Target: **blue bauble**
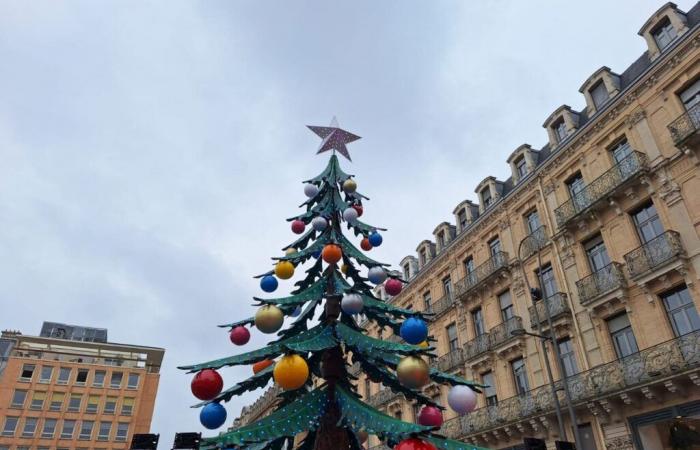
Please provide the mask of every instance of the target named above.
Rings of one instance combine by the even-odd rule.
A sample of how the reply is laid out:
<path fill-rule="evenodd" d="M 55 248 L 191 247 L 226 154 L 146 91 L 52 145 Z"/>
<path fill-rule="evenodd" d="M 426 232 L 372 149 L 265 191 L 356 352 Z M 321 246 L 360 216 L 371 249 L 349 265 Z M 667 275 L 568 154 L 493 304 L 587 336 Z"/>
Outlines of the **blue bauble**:
<path fill-rule="evenodd" d="M 278 281 L 274 276 L 270 275 L 266 275 L 261 279 L 260 284 L 261 289 L 265 292 L 269 293 L 273 292 L 277 289 L 278 285 Z"/>
<path fill-rule="evenodd" d="M 428 328 L 426 324 L 423 320 L 414 317 L 410 317 L 401 325 L 400 332 L 401 337 L 409 344 L 416 345 L 426 340 L 428 335 Z"/>
<path fill-rule="evenodd" d="M 322 250 L 320 249 L 312 253 L 312 256 L 316 259 L 318 259 L 321 255 Z"/>
<path fill-rule="evenodd" d="M 295 310 L 291 313 L 291 317 L 297 317 L 301 314 L 302 310 L 302 308 L 301 306 L 297 306 Z"/>
<path fill-rule="evenodd" d="M 381 245 L 383 241 L 382 237 L 378 232 L 374 231 L 368 237 L 368 239 L 370 243 L 373 247 L 377 247 Z"/>
<path fill-rule="evenodd" d="M 200 413 L 200 421 L 203 426 L 208 429 L 216 429 L 225 423 L 227 415 L 226 409 L 218 403 L 214 402 L 215 403 L 210 403 L 203 407 Z"/>

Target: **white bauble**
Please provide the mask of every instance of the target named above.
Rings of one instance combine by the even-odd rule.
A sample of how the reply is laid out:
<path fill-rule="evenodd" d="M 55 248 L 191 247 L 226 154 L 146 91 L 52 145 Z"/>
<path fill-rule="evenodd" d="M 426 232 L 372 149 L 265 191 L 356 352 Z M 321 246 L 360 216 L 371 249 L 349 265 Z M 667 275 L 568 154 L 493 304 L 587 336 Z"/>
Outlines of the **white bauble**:
<path fill-rule="evenodd" d="M 327 227 L 328 223 L 328 222 L 325 218 L 321 217 L 316 217 L 312 220 L 311 224 L 314 230 L 318 231 L 322 231 Z"/>
<path fill-rule="evenodd" d="M 350 293 L 344 295 L 341 302 L 341 307 L 344 313 L 352 315 L 358 314 L 362 311 L 363 307 L 363 300 L 360 294 L 354 293 Z"/>
<path fill-rule="evenodd" d="M 314 197 L 318 194 L 319 190 L 318 186 L 317 186 L 313 184 L 309 183 L 304 186 L 304 192 L 306 196 L 310 198 Z"/>
<path fill-rule="evenodd" d="M 373 266 L 375 267 L 370 268 L 368 272 L 368 280 L 374 284 L 380 284 L 386 280 L 387 276 L 386 272 L 382 267 L 378 266 Z"/>
<path fill-rule="evenodd" d="M 456 385 L 451 388 L 448 395 L 448 406 L 456 412 L 461 415 L 467 414 L 475 409 L 477 401 L 476 393 L 468 387 L 463 385 Z"/>
<path fill-rule="evenodd" d="M 352 207 L 349 207 L 343 211 L 343 219 L 347 222 L 352 223 L 356 221 L 358 217 L 358 213 L 356 209 Z"/>

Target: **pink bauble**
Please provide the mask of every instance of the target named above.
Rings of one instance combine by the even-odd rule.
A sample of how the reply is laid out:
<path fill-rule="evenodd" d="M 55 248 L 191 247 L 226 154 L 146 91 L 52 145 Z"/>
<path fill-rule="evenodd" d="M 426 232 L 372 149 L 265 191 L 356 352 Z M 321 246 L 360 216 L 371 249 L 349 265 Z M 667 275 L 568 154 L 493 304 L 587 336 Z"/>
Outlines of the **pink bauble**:
<path fill-rule="evenodd" d="M 250 338 L 250 333 L 246 327 L 242 326 L 237 326 L 231 330 L 230 335 L 230 339 L 233 344 L 241 346 L 247 344 Z"/>
<path fill-rule="evenodd" d="M 439 408 L 433 406 L 425 406 L 421 409 L 417 419 L 418 424 L 425 426 L 441 427 L 443 423 L 443 419 L 442 414 Z"/>
<path fill-rule="evenodd" d="M 296 234 L 300 234 L 304 232 L 305 228 L 305 224 L 303 221 L 299 220 L 294 220 L 291 224 L 291 228 L 294 233 Z"/>
<path fill-rule="evenodd" d="M 399 294 L 401 292 L 402 288 L 402 283 L 398 280 L 393 278 L 386 281 L 384 286 L 385 290 L 386 293 L 391 296 L 395 296 Z"/>

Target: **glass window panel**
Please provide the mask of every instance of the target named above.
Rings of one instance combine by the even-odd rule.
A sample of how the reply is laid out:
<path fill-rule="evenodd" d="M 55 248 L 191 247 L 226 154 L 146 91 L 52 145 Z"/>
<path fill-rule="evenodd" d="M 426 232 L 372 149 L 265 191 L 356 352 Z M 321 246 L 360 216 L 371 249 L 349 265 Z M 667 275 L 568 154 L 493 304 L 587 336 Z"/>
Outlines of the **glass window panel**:
<path fill-rule="evenodd" d="M 25 381 L 29 381 L 32 379 L 34 371 L 36 366 L 33 364 L 24 364 L 22 369 L 20 373 L 20 380 Z"/>
<path fill-rule="evenodd" d="M 51 397 L 50 410 L 53 411 L 59 411 L 61 408 L 65 397 L 65 393 L 61 392 L 54 392 Z"/>
<path fill-rule="evenodd" d="M 476 336 L 481 335 L 485 333 L 485 328 L 483 318 L 483 314 L 481 308 L 479 308 L 472 311 L 471 314 Z"/>
<path fill-rule="evenodd" d="M 41 437 L 44 438 L 52 438 L 54 435 L 57 423 L 57 419 L 49 418 L 45 418 L 44 421 Z"/>
<path fill-rule="evenodd" d="M 593 100 L 594 104 L 597 109 L 606 103 L 609 97 L 607 89 L 603 81 L 601 80 L 590 90 L 590 94 Z"/>
<path fill-rule="evenodd" d="M 129 425 L 128 423 L 124 423 L 120 422 L 117 426 L 117 430 L 115 438 L 116 441 L 126 441 L 128 433 Z"/>
<path fill-rule="evenodd" d="M 27 391 L 25 390 L 15 390 L 13 394 L 12 400 L 11 403 L 11 407 L 16 408 L 23 408 L 27 397 Z"/>
<path fill-rule="evenodd" d="M 695 331 L 700 330 L 700 317 L 694 303 L 686 286 L 684 285 L 680 288 L 675 290 L 661 295 L 675 335 L 680 336 Z"/>
<path fill-rule="evenodd" d="M 39 410 L 43 408 L 47 394 L 46 392 L 38 391 L 33 394 L 30 407 L 32 409 Z"/>
<path fill-rule="evenodd" d="M 498 402 L 495 384 L 495 380 L 492 372 L 488 372 L 482 374 L 482 384 L 486 386 L 483 391 L 485 396 L 487 405 L 496 405 Z"/>
<path fill-rule="evenodd" d="M 578 369 L 575 357 L 574 349 L 570 338 L 566 338 L 559 341 L 558 343 L 560 354 L 566 377 L 569 377 L 578 373 Z"/>
<path fill-rule="evenodd" d="M 40 382 L 45 383 L 50 383 L 52 376 L 53 370 L 53 366 L 42 366 L 40 376 Z"/>
<path fill-rule="evenodd" d="M 100 422 L 98 437 L 98 440 L 109 440 L 109 435 L 110 437 L 111 431 L 112 423 L 110 422 Z"/>
<path fill-rule="evenodd" d="M 106 375 L 105 371 L 96 371 L 94 375 L 92 385 L 96 387 L 101 387 L 104 385 L 105 375 Z"/>
<path fill-rule="evenodd" d="M 700 103 L 700 78 L 689 87 L 683 91 L 680 95 L 681 100 L 687 110 L 691 109 L 696 105 Z"/>
<path fill-rule="evenodd" d="M 103 413 L 108 414 L 114 414 L 116 410 L 116 406 L 117 398 L 115 397 L 107 397 L 105 403 Z"/>
<path fill-rule="evenodd" d="M 70 378 L 71 370 L 71 368 L 69 368 L 61 367 L 59 370 L 59 374 L 57 382 L 59 384 L 67 384 Z"/>
<path fill-rule="evenodd" d="M 124 398 L 122 402 L 121 413 L 123 415 L 130 415 L 133 413 L 133 409 L 135 401 L 135 398 Z"/>
<path fill-rule="evenodd" d="M 64 418 L 60 438 L 63 439 L 72 439 L 74 433 L 76 421 L 74 420 L 65 420 Z"/>
<path fill-rule="evenodd" d="M 514 308 L 512 302 L 510 291 L 506 291 L 498 295 L 498 298 L 502 316 L 502 319 L 504 322 L 514 317 Z"/>
<path fill-rule="evenodd" d="M 75 412 L 80 410 L 80 408 L 82 400 L 82 394 L 71 394 L 69 398 L 68 411 Z"/>
<path fill-rule="evenodd" d="M 447 337 L 449 349 L 449 351 L 453 351 L 458 349 L 459 347 L 457 332 L 457 328 L 455 323 L 450 323 L 446 328 Z"/>
<path fill-rule="evenodd" d="M 79 435 L 79 439 L 91 439 L 94 426 L 94 421 L 91 421 L 83 420 L 81 424 L 80 432 Z"/>
<path fill-rule="evenodd" d="M 123 377 L 123 373 L 121 372 L 113 372 L 111 376 L 110 383 L 110 387 L 113 388 L 120 388 L 121 386 L 122 381 Z"/>
<path fill-rule="evenodd" d="M 34 417 L 26 417 L 24 420 L 24 427 L 22 431 L 22 437 L 33 437 L 37 427 L 38 418 Z"/>
<path fill-rule="evenodd" d="M 19 419 L 18 417 L 6 416 L 2 432 L 2 436 L 14 436 L 15 430 L 16 430 Z"/>

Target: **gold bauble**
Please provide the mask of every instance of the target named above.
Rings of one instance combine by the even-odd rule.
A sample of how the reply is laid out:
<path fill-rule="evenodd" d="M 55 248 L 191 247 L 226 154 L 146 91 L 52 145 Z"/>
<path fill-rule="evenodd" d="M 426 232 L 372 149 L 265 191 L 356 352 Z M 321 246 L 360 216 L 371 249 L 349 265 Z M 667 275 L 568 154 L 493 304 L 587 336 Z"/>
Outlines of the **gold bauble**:
<path fill-rule="evenodd" d="M 276 332 L 283 326 L 284 316 L 282 310 L 274 305 L 265 305 L 258 310 L 255 316 L 255 325 L 262 333 L 271 334 Z"/>
<path fill-rule="evenodd" d="M 426 341 L 424 341 L 418 344 L 418 346 L 422 348 L 427 348 L 429 347 L 429 343 Z"/>
<path fill-rule="evenodd" d="M 302 387 L 306 382 L 309 376 L 309 369 L 305 359 L 298 355 L 292 354 L 282 357 L 275 365 L 273 372 L 273 376 L 276 383 L 285 390 L 293 390 Z"/>
<path fill-rule="evenodd" d="M 342 266 L 341 264 L 341 271 L 343 274 L 347 274 L 348 266 L 347 264 L 343 264 Z"/>
<path fill-rule="evenodd" d="M 429 380 L 429 365 L 422 359 L 415 356 L 407 356 L 401 360 L 397 366 L 397 375 L 401 383 L 406 387 L 414 389 L 417 389 L 425 385 Z"/>
<path fill-rule="evenodd" d="M 297 251 L 295 248 L 291 247 L 285 251 L 285 255 L 287 255 L 287 256 L 298 252 Z"/>
<path fill-rule="evenodd" d="M 344 192 L 350 194 L 355 192 L 357 188 L 357 184 L 353 179 L 349 178 L 343 182 L 343 183 L 342 187 Z"/>
<path fill-rule="evenodd" d="M 291 278 L 294 274 L 294 266 L 291 262 L 287 261 L 279 261 L 276 265 L 274 271 L 276 276 L 281 279 L 287 279 Z"/>

